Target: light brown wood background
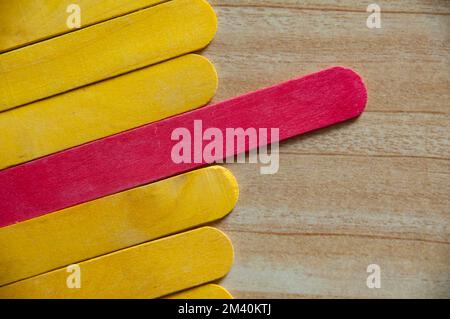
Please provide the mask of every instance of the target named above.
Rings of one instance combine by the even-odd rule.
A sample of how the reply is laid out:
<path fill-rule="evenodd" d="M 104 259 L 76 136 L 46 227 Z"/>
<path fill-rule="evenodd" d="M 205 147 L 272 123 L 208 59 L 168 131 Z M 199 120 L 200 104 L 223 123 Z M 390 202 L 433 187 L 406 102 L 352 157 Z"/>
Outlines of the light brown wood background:
<path fill-rule="evenodd" d="M 237 207 L 230 216 L 215 224 L 230 236 L 235 248 L 235 262 L 231 272 L 221 283 L 237 298 L 370 297 L 450 297 L 450 0 L 363 0 L 209 0 L 219 16 L 219 30 L 214 42 L 202 53 L 214 62 L 221 78 L 216 102 L 327 67 L 337 65 L 352 67 L 364 77 L 369 91 L 368 109 L 359 119 L 282 143 L 280 170 L 276 175 L 259 175 L 259 165 L 248 164 L 228 165 L 239 181 L 241 196 Z M 367 5 L 374 2 L 381 6 L 382 28 L 370 30 L 366 27 Z M 370 289 L 366 287 L 367 266 L 374 263 L 380 265 L 382 288 Z"/>
<path fill-rule="evenodd" d="M 353 68 L 363 76 L 368 87 L 369 99 L 367 111 L 357 120 L 291 140 L 281 145 L 280 173 L 272 176 L 259 175 L 259 166 L 252 164 L 228 165 L 239 181 L 241 194 L 238 205 L 232 214 L 216 225 L 231 237 L 235 248 L 235 263 L 231 272 L 221 283 L 238 298 L 275 297 L 357 297 L 450 297 L 450 25 L 450 0 L 376 1 L 381 6 L 382 30 L 366 28 L 367 5 L 375 1 L 285 0 L 210 0 L 219 17 L 219 31 L 213 43 L 203 53 L 215 63 L 221 79 L 216 101 L 221 100 L 333 65 L 341 65 Z M 367 266 L 373 263 L 381 265 L 381 289 L 370 289 L 366 287 Z"/>

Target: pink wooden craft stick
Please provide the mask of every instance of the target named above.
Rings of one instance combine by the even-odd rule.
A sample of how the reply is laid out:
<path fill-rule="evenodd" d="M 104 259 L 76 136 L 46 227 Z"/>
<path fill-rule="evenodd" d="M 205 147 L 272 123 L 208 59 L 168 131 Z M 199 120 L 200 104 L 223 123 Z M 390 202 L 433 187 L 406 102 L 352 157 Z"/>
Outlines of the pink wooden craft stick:
<path fill-rule="evenodd" d="M 352 70 L 336 67 L 316 73 L 183 114 L 102 139 L 64 151 L 15 167 L 0 171 L 0 226 L 5 226 L 128 189 L 175 175 L 207 164 L 203 158 L 200 162 L 176 164 L 171 158 L 172 148 L 179 142 L 171 139 L 175 129 L 185 127 L 194 135 L 194 121 L 202 121 L 203 130 L 210 128 L 217 128 L 225 134 L 226 128 L 279 128 L 279 140 L 284 140 L 291 137 L 357 117 L 363 112 L 367 99 L 366 89 L 360 77 Z M 258 140 L 258 145 L 237 146 L 233 149 L 224 152 L 223 157 L 242 152 L 264 143 Z"/>

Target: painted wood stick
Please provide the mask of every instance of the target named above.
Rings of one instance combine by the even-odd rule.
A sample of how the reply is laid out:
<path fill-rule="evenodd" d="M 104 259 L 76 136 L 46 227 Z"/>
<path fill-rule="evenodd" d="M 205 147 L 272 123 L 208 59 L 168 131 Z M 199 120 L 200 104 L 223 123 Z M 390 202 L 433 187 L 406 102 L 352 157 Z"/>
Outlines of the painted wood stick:
<path fill-rule="evenodd" d="M 219 279 L 227 274 L 233 262 L 233 249 L 230 241 L 226 235 L 217 229 L 209 227 L 201 228 L 143 244 L 79 263 L 77 267 L 63 268 L 5 286 L 0 287 L 0 298 L 71 298 L 75 299 L 84 298 L 157 298 Z"/>
<path fill-rule="evenodd" d="M 215 284 L 208 284 L 197 287 L 193 288 L 164 297 L 164 299 L 233 299 L 232 295 L 223 287 L 219 285 Z"/>
<path fill-rule="evenodd" d="M 210 5 L 204 0 L 174 0 L 101 23 L 64 35 L 12 51 L 0 54 L 0 111 L 5 110 L 102 80 L 203 48 L 213 39 L 217 26 L 216 16 Z"/>
<path fill-rule="evenodd" d="M 85 143 L 197 108 L 206 104 L 215 94 L 218 80 L 214 66 L 207 59 L 197 55 L 191 54 L 139 70 L 131 73 L 33 103 L 26 106 L 0 113 L 0 170 Z"/>
<path fill-rule="evenodd" d="M 68 28 L 67 21 L 71 22 L 76 21 L 74 14 L 78 13 L 72 5 L 77 4 L 80 10 L 80 27 L 84 27 L 160 3 L 165 1 L 161 0 L 136 0 L 132 1 L 124 0 L 78 0 L 75 2 L 72 0 L 16 0 L 12 1 L 0 1 L 0 21 L 2 21 L 2 27 L 0 30 L 0 52 L 29 44 L 62 34 L 77 30 Z"/>
<path fill-rule="evenodd" d="M 239 191 L 237 183 L 231 172 L 221 166 L 211 166 L 130 190 L 49 214 L 7 227 L 0 228 L 0 258 L 1 262 L 0 277 L 0 286 L 85 260 L 211 222 L 223 217 L 233 209 L 237 201 Z"/>
<path fill-rule="evenodd" d="M 4 226 L 36 217 L 41 215 L 185 172 L 222 159 L 268 143 L 268 140 L 260 139 L 245 144 L 233 143 L 222 152 L 217 152 L 213 158 L 206 160 L 202 155 L 203 150 L 201 129 L 214 128 L 225 136 L 227 128 L 259 129 L 264 128 L 279 128 L 279 135 L 270 142 L 281 140 L 357 117 L 363 112 L 367 100 L 366 89 L 360 77 L 353 71 L 339 67 L 335 67 L 213 105 L 205 107 L 74 148 L 34 161 L 5 170 L 0 171 L 0 226 Z M 193 160 L 179 163 L 173 155 L 175 149 L 180 142 L 173 133 L 181 130 L 194 136 L 194 151 L 188 156 Z"/>

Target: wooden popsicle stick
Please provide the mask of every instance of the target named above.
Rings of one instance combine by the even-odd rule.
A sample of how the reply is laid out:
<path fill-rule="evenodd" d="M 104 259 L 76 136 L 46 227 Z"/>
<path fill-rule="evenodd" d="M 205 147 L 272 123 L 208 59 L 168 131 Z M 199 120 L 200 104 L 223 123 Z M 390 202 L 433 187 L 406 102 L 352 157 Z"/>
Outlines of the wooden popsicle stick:
<path fill-rule="evenodd" d="M 171 138 L 175 129 L 183 128 L 195 136 L 194 127 L 195 121 L 202 121 L 202 129 L 217 128 L 224 137 L 226 128 L 279 128 L 279 140 L 284 140 L 291 137 L 357 117 L 363 112 L 367 100 L 366 89 L 360 77 L 354 72 L 348 69 L 337 67 L 316 73 L 214 105 L 208 106 L 71 149 L 31 162 L 8 169 L 0 171 L 0 227 L 35 217 L 140 185 L 172 176 L 207 164 L 204 157 L 197 162 L 177 164 L 172 158 L 172 148 L 180 142 Z M 217 160 L 242 152 L 268 142 L 258 138 L 257 145 L 235 145 L 217 156 Z"/>
<path fill-rule="evenodd" d="M 193 288 L 167 296 L 163 299 L 233 299 L 232 295 L 223 287 L 216 284 L 208 284 L 197 287 Z"/>
<path fill-rule="evenodd" d="M 106 197 L 27 221 L 6 227 L 0 228 L 0 285 L 30 277 L 78 262 L 188 229 L 222 218 L 231 211 L 237 202 L 239 190 L 235 179 L 231 172 L 221 166 L 213 166 L 180 175 L 159 182 Z"/>
<path fill-rule="evenodd" d="M 59 151 L 171 116 L 199 107 L 207 103 L 214 96 L 217 86 L 217 75 L 213 65 L 206 58 L 191 54 L 88 86 L 30 104 L 25 107 L 15 109 L 0 113 L 0 143 L 2 151 L 0 153 L 0 169 L 19 164 Z"/>
<path fill-rule="evenodd" d="M 0 287 L 0 298 L 130 298 L 156 298 L 216 280 L 227 274 L 233 261 L 233 249 L 230 241 L 226 235 L 217 229 L 209 227 L 205 227 L 122 250 L 100 257 L 79 263 L 80 288 L 70 288 L 67 284 L 69 273 L 65 267 L 60 269 L 8 285 Z M 76 282 L 70 277 L 71 287 L 75 286 Z"/>
<path fill-rule="evenodd" d="M 15 0 L 13 1 L 0 1 L 0 21 L 2 21 L 0 31 L 0 52 L 8 50 L 46 39 L 54 36 L 73 31 L 78 29 L 70 29 L 67 25 L 67 20 L 70 16 L 72 11 L 67 12 L 68 7 L 72 4 L 76 4 L 80 7 L 81 27 L 84 27 L 160 3 L 165 0 L 135 0 L 131 1 L 123 0 L 48 0 L 44 1 L 40 0 Z"/>
<path fill-rule="evenodd" d="M 212 39 L 216 31 L 217 23 L 214 11 L 205 0 L 174 0 L 101 23 L 64 35 L 12 51 L 0 54 L 0 111 L 15 107 L 118 75 L 205 47 Z"/>

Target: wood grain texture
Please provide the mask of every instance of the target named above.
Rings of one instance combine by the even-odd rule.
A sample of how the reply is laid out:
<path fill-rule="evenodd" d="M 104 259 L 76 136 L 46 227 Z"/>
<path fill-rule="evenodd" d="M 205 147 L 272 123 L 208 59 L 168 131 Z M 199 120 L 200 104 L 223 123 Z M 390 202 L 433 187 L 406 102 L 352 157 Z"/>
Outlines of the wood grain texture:
<path fill-rule="evenodd" d="M 448 102 L 450 98 L 450 60 L 449 17 L 440 15 L 388 13 L 382 15 L 382 29 L 371 30 L 367 28 L 365 6 L 353 7 L 358 11 L 296 10 L 285 4 L 277 8 L 260 6 L 250 7 L 243 6 L 227 7 L 227 1 L 211 1 L 218 16 L 220 26 L 215 40 L 203 53 L 214 62 L 220 76 L 220 89 L 214 100 L 219 101 L 250 91 L 276 83 L 297 74 L 307 73 L 334 65 L 341 65 L 358 70 L 367 83 L 369 91 L 370 112 L 450 113 Z M 405 7 L 405 11 L 414 8 L 414 1 Z M 405 5 L 410 1 L 402 1 Z"/>
<path fill-rule="evenodd" d="M 206 59 L 197 55 L 187 55 L 178 58 L 75 90 L 30 104 L 25 107 L 15 109 L 0 113 L 0 144 L 2 148 L 0 155 L 0 170 L 104 137 L 185 112 L 204 105 L 214 96 L 217 88 L 217 74 L 212 64 Z"/>
<path fill-rule="evenodd" d="M 1 54 L 0 59 L 0 111 L 5 110 L 112 77 L 205 47 L 215 35 L 217 24 L 215 13 L 205 0 L 174 0 L 101 23 L 45 41 Z"/>
<path fill-rule="evenodd" d="M 259 9 L 264 8 L 275 8 L 298 10 L 336 11 L 362 12 L 366 12 L 366 8 L 371 4 L 376 3 L 370 0 L 361 0 L 356 4 L 351 0 L 342 0 L 338 1 L 328 0 L 212 0 L 210 1 L 214 6 L 227 7 L 254 7 Z M 376 2 L 381 8 L 384 13 L 398 13 L 402 14 L 415 13 L 425 13 L 450 15 L 450 9 L 447 0 L 400 0 L 396 1 L 380 0 Z"/>
<path fill-rule="evenodd" d="M 184 291 L 173 294 L 164 298 L 166 299 L 233 299 L 232 295 L 224 288 L 216 284 L 207 284 Z"/>
<path fill-rule="evenodd" d="M 332 65 L 349 66 L 361 73 L 368 87 L 369 103 L 364 115 L 357 120 L 295 138 L 281 144 L 280 172 L 273 176 L 260 176 L 258 166 L 247 164 L 228 165 L 238 179 L 241 195 L 237 207 L 231 215 L 215 225 L 230 234 L 236 251 L 236 261 L 230 274 L 221 282 L 236 298 L 275 297 L 297 298 L 434 297 L 450 297 L 450 104 L 450 24 L 448 1 L 377 1 L 382 10 L 382 30 L 366 29 L 367 2 L 313 0 L 309 1 L 273 0 L 251 1 L 211 0 L 219 19 L 218 33 L 212 44 L 204 52 L 215 64 L 219 74 L 219 89 L 215 99 L 222 100 L 278 81 L 296 74 Z M 381 265 L 382 289 L 366 288 L 367 266 L 373 263 Z"/>
<path fill-rule="evenodd" d="M 223 167 L 213 166 L 184 174 L 152 184 L 127 191 L 47 215 L 8 227 L 0 228 L 0 257 L 1 263 L 0 286 L 15 281 L 34 276 L 65 266 L 175 233 L 199 226 L 223 217 L 231 211 L 237 202 L 239 191 L 237 183 L 232 174 Z"/>
<path fill-rule="evenodd" d="M 141 185 L 162 179 L 197 168 L 272 142 L 278 142 L 311 131 L 355 118 L 363 112 L 367 99 L 366 89 L 360 77 L 350 69 L 336 67 L 293 79 L 289 81 L 213 105 L 208 106 L 77 147 L 8 169 L 0 171 L 0 226 L 5 226 L 88 201 Z M 237 129 L 270 130 L 274 128 L 279 130 L 278 136 L 262 138 L 246 138 L 244 133 L 240 134 L 244 141 L 240 143 L 235 142 L 235 133 L 224 141 L 228 128 Z M 202 140 L 204 131 L 209 128 L 219 130 L 221 137 L 214 137 L 221 145 L 209 161 L 203 156 L 205 145 Z M 189 148 L 181 151 L 189 156 L 189 161 L 176 162 L 173 152 L 180 139 L 173 134 L 178 128 L 187 131 Z M 196 127 L 195 121 L 202 121 L 201 128 Z M 200 142 L 195 136 L 200 135 Z"/>
<path fill-rule="evenodd" d="M 0 287 L 0 298 L 51 298 L 157 298 L 219 279 L 227 274 L 233 261 L 233 248 L 228 237 L 219 230 L 209 227 L 205 227 L 175 235 L 129 248 L 80 263 L 81 285 L 80 289 L 70 288 L 66 284 L 69 273 L 63 268 L 38 276 L 8 285 Z"/>
<path fill-rule="evenodd" d="M 165 1 L 163 0 L 136 0 L 132 1 L 122 0 L 48 0 L 44 1 L 38 0 L 0 0 L 0 19 L 2 22 L 0 25 L 0 52 L 22 46 L 65 33 L 73 31 L 67 27 L 66 23 L 67 17 L 71 14 L 66 12 L 67 8 L 70 4 L 76 4 L 80 6 L 81 12 L 81 28 L 122 15 L 157 4 Z"/>

